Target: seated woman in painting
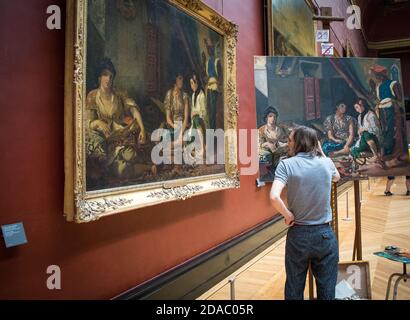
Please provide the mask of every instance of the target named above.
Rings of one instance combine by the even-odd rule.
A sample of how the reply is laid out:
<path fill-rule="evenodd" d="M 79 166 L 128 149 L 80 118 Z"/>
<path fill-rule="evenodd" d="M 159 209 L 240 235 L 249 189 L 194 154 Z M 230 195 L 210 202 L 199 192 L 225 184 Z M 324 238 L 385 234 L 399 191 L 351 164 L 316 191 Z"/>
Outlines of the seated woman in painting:
<path fill-rule="evenodd" d="M 350 115 L 346 115 L 346 111 L 347 107 L 344 103 L 337 104 L 337 105 L 335 114 L 327 117 L 324 122 L 324 126 L 327 134 L 327 139 L 323 143 L 322 147 L 324 152 L 326 156 L 335 157 L 342 155 L 348 155 L 350 152 L 350 148 L 354 141 L 354 119 Z"/>
<path fill-rule="evenodd" d="M 106 174 L 119 178 L 125 177 L 129 178 L 141 172 L 135 172 L 135 165 L 138 161 L 138 154 L 140 147 L 146 143 L 146 134 L 139 108 L 133 99 L 129 98 L 125 92 L 118 91 L 113 88 L 113 84 L 116 74 L 116 70 L 110 59 L 106 58 L 102 60 L 98 70 L 98 88 L 89 92 L 86 103 L 88 131 L 86 144 L 87 146 L 87 172 L 94 173 L 99 170 L 99 176 L 105 176 Z M 152 169 L 151 164 L 146 169 Z"/>
<path fill-rule="evenodd" d="M 182 73 L 178 73 L 175 78 L 175 82 L 172 88 L 167 91 L 164 102 L 164 106 L 166 111 L 166 117 L 167 125 L 171 128 L 171 132 L 172 140 L 178 145 L 182 146 L 183 137 L 184 131 L 188 128 L 189 114 L 189 98 L 187 93 L 183 91 L 183 77 Z"/>
<path fill-rule="evenodd" d="M 194 139 L 194 132 L 196 129 L 198 134 L 195 136 L 200 140 L 199 145 L 201 146 L 201 150 L 195 150 L 203 155 L 205 150 L 205 144 L 206 130 L 209 126 L 208 112 L 205 93 L 204 92 L 198 76 L 194 71 L 190 78 L 190 85 L 192 90 L 191 107 L 191 125 L 188 131 L 188 143 L 192 142 Z"/>
<path fill-rule="evenodd" d="M 195 72 L 193 72 L 190 79 L 190 85 L 192 90 L 191 111 L 191 126 L 197 128 L 201 128 L 205 129 L 209 128 L 208 110 L 206 101 L 206 97 L 198 76 Z"/>
<path fill-rule="evenodd" d="M 260 162 L 265 163 L 271 163 L 272 168 L 276 168 L 279 161 L 282 156 L 286 156 L 288 147 L 287 146 L 288 135 L 284 129 L 277 125 L 278 111 L 273 107 L 268 107 L 264 112 L 264 121 L 267 123 L 258 129 L 259 137 L 259 156 Z"/>
<path fill-rule="evenodd" d="M 381 129 L 379 121 L 375 112 L 369 108 L 367 103 L 364 99 L 359 99 L 354 106 L 355 110 L 359 113 L 358 120 L 358 132 L 359 138 L 356 143 L 351 149 L 351 153 L 354 159 L 361 157 L 362 153 L 367 152 L 371 152 L 373 155 L 373 161 L 381 164 L 380 141 L 381 143 Z"/>

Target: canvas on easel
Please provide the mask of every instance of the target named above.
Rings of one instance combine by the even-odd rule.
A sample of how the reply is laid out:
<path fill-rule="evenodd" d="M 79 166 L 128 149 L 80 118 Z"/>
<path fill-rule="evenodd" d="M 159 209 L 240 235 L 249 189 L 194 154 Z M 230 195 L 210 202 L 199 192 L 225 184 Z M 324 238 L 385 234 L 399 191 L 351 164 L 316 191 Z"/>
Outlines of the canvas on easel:
<path fill-rule="evenodd" d="M 410 175 L 410 166 L 402 84 L 400 60 L 381 58 L 346 58 L 261 56 L 255 58 L 255 85 L 257 126 L 259 137 L 259 157 L 260 181 L 273 181 L 276 167 L 281 159 L 288 156 L 287 139 L 294 128 L 301 125 L 315 129 L 325 154 L 332 159 L 343 180 L 365 179 L 369 177 Z"/>

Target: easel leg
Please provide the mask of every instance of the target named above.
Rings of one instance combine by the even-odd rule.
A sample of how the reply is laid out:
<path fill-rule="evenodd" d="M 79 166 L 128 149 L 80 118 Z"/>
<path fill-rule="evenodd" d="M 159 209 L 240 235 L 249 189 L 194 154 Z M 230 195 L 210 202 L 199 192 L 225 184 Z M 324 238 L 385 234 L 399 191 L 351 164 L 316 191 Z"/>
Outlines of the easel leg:
<path fill-rule="evenodd" d="M 332 217 L 332 228 L 336 236 L 337 241 L 339 241 L 338 222 L 338 216 L 337 189 L 337 183 L 333 183 L 332 185 L 331 196 Z"/>
<path fill-rule="evenodd" d="M 362 248 L 361 227 L 361 211 L 360 190 L 360 181 L 355 179 L 354 184 L 355 208 L 355 241 L 357 253 L 357 260 L 362 260 Z"/>
<path fill-rule="evenodd" d="M 353 246 L 353 252 L 352 261 L 356 261 L 356 251 L 357 247 L 356 238 L 356 230 L 355 232 L 355 236 Z"/>

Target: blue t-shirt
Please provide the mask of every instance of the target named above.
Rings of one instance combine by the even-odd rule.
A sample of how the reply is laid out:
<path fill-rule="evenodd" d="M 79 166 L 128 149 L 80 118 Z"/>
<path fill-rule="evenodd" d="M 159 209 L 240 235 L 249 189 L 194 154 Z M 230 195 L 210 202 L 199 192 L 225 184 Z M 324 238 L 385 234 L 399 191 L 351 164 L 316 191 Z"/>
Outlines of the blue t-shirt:
<path fill-rule="evenodd" d="M 296 156 L 280 161 L 275 172 L 275 179 L 284 183 L 287 187 L 288 208 L 295 215 L 295 224 L 306 225 L 315 225 L 327 223 L 332 220 L 332 212 L 330 204 L 332 177 L 337 174 L 337 169 L 330 158 L 314 156 L 304 153 L 298 153 Z"/>

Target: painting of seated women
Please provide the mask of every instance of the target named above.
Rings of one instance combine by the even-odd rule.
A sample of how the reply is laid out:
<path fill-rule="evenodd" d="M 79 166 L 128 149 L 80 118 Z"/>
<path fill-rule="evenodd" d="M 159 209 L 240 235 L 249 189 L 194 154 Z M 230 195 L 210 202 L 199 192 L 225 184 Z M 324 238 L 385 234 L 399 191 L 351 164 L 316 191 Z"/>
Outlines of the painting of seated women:
<path fill-rule="evenodd" d="M 97 187 L 101 184 L 108 184 L 107 180 L 134 178 L 146 172 L 155 171 L 155 166 L 146 164 L 149 159 L 144 151 L 147 141 L 146 133 L 139 107 L 133 99 L 128 97 L 127 93 L 114 89 L 114 81 L 116 74 L 116 70 L 110 59 L 104 58 L 101 62 L 98 69 L 98 87 L 88 93 L 86 102 L 87 122 L 86 148 L 87 152 L 87 182 L 90 188 Z"/>

